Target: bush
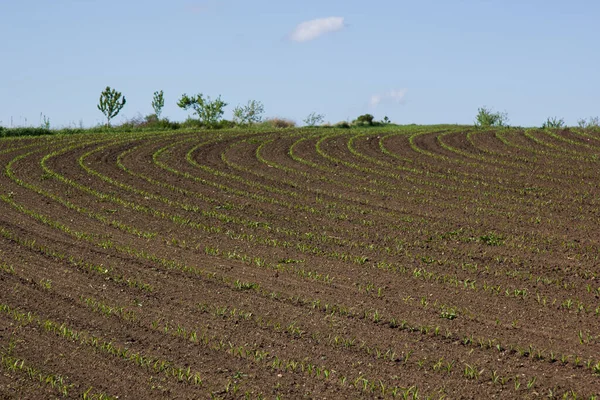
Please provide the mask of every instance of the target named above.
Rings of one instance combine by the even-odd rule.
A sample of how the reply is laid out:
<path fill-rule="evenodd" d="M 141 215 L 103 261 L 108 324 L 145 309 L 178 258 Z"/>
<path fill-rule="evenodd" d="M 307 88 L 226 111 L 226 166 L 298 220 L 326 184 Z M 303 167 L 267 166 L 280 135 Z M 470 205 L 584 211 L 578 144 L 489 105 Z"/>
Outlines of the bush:
<path fill-rule="evenodd" d="M 547 120 L 543 123 L 542 127 L 543 129 L 550 128 L 561 128 L 565 127 L 565 122 L 563 118 L 559 119 L 556 117 L 552 117 L 554 118 L 547 118 Z"/>
<path fill-rule="evenodd" d="M 234 122 L 229 120 L 226 120 L 224 119 L 220 121 L 215 125 L 214 126 L 215 129 L 230 129 L 235 127 L 238 125 Z"/>
<path fill-rule="evenodd" d="M 355 120 L 352 124 L 352 126 L 361 127 L 368 127 L 373 126 L 373 123 L 369 123 L 368 121 L 361 121 Z"/>
<path fill-rule="evenodd" d="M 479 127 L 499 127 L 506 126 L 508 122 L 508 117 L 506 113 L 494 112 L 484 106 L 478 109 L 478 113 L 476 117 L 475 125 Z"/>
<path fill-rule="evenodd" d="M 263 104 L 259 101 L 253 100 L 249 100 L 246 106 L 237 106 L 233 111 L 233 122 L 241 124 L 247 124 L 260 123 L 262 120 L 262 116 L 264 113 L 264 108 Z"/>
<path fill-rule="evenodd" d="M 356 124 L 361 123 L 361 125 L 373 125 L 374 116 L 370 114 L 366 114 L 358 116 L 354 122 Z"/>
<path fill-rule="evenodd" d="M 276 128 L 292 128 L 296 126 L 296 122 L 289 119 L 288 119 L 276 117 L 268 119 L 264 122 L 265 126 Z"/>
<path fill-rule="evenodd" d="M 181 123 L 181 128 L 197 128 L 199 129 L 204 128 L 204 125 L 200 120 L 189 117 L 185 120 L 185 121 Z"/>
<path fill-rule="evenodd" d="M 38 136 L 52 134 L 56 132 L 40 127 L 19 127 L 15 128 L 4 128 L 0 130 L 1 137 L 31 136 Z"/>
<path fill-rule="evenodd" d="M 313 112 L 313 113 L 309 114 L 303 121 L 306 126 L 313 127 L 323 122 L 324 120 L 324 115 Z"/>
<path fill-rule="evenodd" d="M 349 129 L 352 126 L 346 121 L 340 121 L 333 126 L 337 128 Z"/>

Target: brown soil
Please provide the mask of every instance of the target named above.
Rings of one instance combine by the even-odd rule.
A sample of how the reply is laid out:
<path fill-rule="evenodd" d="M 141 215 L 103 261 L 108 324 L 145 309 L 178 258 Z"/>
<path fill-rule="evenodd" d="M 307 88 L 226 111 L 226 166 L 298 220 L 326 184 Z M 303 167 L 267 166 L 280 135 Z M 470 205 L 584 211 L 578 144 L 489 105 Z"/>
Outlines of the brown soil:
<path fill-rule="evenodd" d="M 527 130 L 480 131 L 462 127 L 408 127 L 360 131 L 328 129 L 247 133 L 239 131 L 172 134 L 99 135 L 8 140 L 0 142 L 0 160 L 5 168 L 0 180 L 0 398 L 167 398 L 496 398 L 589 398 L 600 393 L 600 304 L 598 159 L 600 142 L 595 132 Z"/>

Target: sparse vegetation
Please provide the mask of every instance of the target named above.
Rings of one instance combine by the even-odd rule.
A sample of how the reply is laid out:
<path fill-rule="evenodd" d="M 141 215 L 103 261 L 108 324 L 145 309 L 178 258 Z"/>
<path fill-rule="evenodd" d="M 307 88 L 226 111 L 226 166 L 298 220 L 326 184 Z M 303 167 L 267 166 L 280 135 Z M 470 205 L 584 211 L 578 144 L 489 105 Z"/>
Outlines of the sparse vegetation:
<path fill-rule="evenodd" d="M 0 365 L 5 381 L 25 396 L 105 399 L 135 395 L 147 398 L 251 398 L 278 397 L 385 398 L 536 397 L 592 399 L 600 390 L 600 360 L 597 354 L 600 286 L 597 266 L 599 249 L 593 235 L 600 209 L 589 183 L 597 168 L 597 132 L 585 129 L 477 129 L 472 126 L 401 126 L 375 121 L 324 129 L 316 126 L 294 129 L 291 121 L 272 119 L 250 127 L 214 132 L 197 117 L 168 127 L 169 120 L 138 116 L 117 126 L 96 128 L 88 135 L 3 139 L 0 205 L 0 280 L 6 288 L 0 306 L 4 330 L 0 351 Z M 219 119 L 211 128 L 234 126 L 234 122 Z"/>
<path fill-rule="evenodd" d="M 314 127 L 314 126 L 322 124 L 324 120 L 325 116 L 322 114 L 318 114 L 314 112 L 312 112 L 303 120 L 304 124 L 309 127 Z"/>
<path fill-rule="evenodd" d="M 581 128 L 588 129 L 592 129 L 600 127 L 600 118 L 598 117 L 590 117 L 586 119 L 585 118 L 578 120 L 578 126 Z"/>
<path fill-rule="evenodd" d="M 551 128 L 549 129 L 563 128 L 565 127 L 565 123 L 564 119 L 555 117 L 550 118 L 550 117 L 542 124 L 542 129 L 544 129 Z"/>

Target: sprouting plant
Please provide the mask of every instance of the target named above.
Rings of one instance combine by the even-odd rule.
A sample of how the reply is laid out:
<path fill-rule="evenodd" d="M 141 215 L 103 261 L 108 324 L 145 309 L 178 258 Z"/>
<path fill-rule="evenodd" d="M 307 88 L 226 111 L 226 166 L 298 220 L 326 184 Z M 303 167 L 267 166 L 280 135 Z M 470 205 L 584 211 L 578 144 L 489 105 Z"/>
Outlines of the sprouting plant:
<path fill-rule="evenodd" d="M 488 233 L 488 234 L 480 236 L 480 241 L 485 244 L 491 246 L 499 246 L 503 244 L 503 237 L 493 232 Z"/>
<path fill-rule="evenodd" d="M 492 371 L 491 372 L 491 379 L 492 383 L 496 384 L 499 383 L 500 377 L 497 372 L 498 371 L 494 370 Z"/>
<path fill-rule="evenodd" d="M 40 286 L 45 289 L 47 290 L 51 289 L 52 285 L 52 281 L 48 279 L 41 279 L 40 282 Z"/>
<path fill-rule="evenodd" d="M 514 386 L 516 391 L 518 391 L 521 385 L 521 384 L 518 377 L 516 376 L 515 375 L 514 382 Z"/>
<path fill-rule="evenodd" d="M 469 379 L 478 379 L 478 378 L 484 370 L 478 371 L 476 367 L 468 364 L 465 364 L 464 372 L 464 376 L 468 378 Z"/>
<path fill-rule="evenodd" d="M 441 315 L 440 313 L 441 318 L 445 318 L 451 320 L 455 319 L 457 316 L 456 309 L 452 307 L 448 307 L 444 306 L 445 307 L 442 307 Z"/>
<path fill-rule="evenodd" d="M 247 290 L 258 289 L 259 285 L 257 283 L 247 282 L 243 282 L 239 280 L 236 280 L 234 284 L 235 288 L 238 290 Z"/>

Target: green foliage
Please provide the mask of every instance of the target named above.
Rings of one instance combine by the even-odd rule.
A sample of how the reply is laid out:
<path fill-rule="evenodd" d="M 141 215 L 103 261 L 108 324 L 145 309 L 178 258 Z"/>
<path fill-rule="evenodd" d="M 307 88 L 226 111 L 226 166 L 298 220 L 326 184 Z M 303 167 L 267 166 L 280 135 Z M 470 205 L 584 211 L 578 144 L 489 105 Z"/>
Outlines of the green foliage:
<path fill-rule="evenodd" d="M 563 118 L 559 119 L 556 117 L 550 118 L 550 117 L 543 123 L 542 128 L 546 129 L 547 128 L 561 128 L 565 127 L 565 122 Z"/>
<path fill-rule="evenodd" d="M 478 113 L 476 117 L 475 125 L 479 127 L 499 127 L 506 126 L 508 122 L 508 114 L 499 112 L 494 112 L 490 109 L 484 106 L 478 109 Z"/>
<path fill-rule="evenodd" d="M 0 136 L 3 137 L 31 136 L 38 136 L 51 134 L 56 132 L 53 132 L 41 127 L 19 127 L 15 128 L 0 128 Z"/>
<path fill-rule="evenodd" d="M 313 112 L 307 116 L 303 121 L 306 126 L 312 127 L 316 125 L 321 124 L 324 120 L 324 115 L 322 114 L 317 114 Z"/>
<path fill-rule="evenodd" d="M 182 95 L 177 104 L 181 108 L 187 110 L 191 108 L 205 127 L 216 127 L 224 112 L 224 108 L 227 104 L 219 97 L 213 101 L 208 97 L 204 98 L 203 94 L 200 93 L 195 96 L 190 97 L 186 94 Z"/>
<path fill-rule="evenodd" d="M 164 107 L 164 95 L 162 90 L 154 92 L 153 98 L 152 105 L 154 112 L 154 114 L 158 120 L 159 119 L 162 112 L 162 108 Z"/>
<path fill-rule="evenodd" d="M 355 123 L 358 123 L 362 125 L 373 125 L 374 116 L 370 114 L 363 114 L 356 118 Z"/>
<path fill-rule="evenodd" d="M 480 236 L 479 240 L 483 243 L 490 246 L 499 246 L 503 244 L 504 238 L 499 235 L 492 232 L 488 233 L 488 234 Z"/>
<path fill-rule="evenodd" d="M 383 124 L 387 125 L 391 124 L 391 121 L 386 115 L 382 121 Z"/>
<path fill-rule="evenodd" d="M 119 113 L 126 103 L 125 97 L 119 92 L 107 86 L 105 90 L 101 94 L 99 101 L 98 108 L 105 116 L 107 118 L 107 122 L 106 126 L 109 127 L 110 125 L 110 120 L 115 117 Z"/>
<path fill-rule="evenodd" d="M 337 128 L 349 129 L 352 126 L 346 121 L 340 121 L 333 126 Z"/>
<path fill-rule="evenodd" d="M 259 123 L 262 121 L 262 116 L 264 113 L 264 108 L 263 104 L 259 101 L 253 100 L 249 100 L 246 106 L 238 106 L 234 108 L 233 113 L 233 121 L 236 123 L 246 125 L 248 124 Z"/>

